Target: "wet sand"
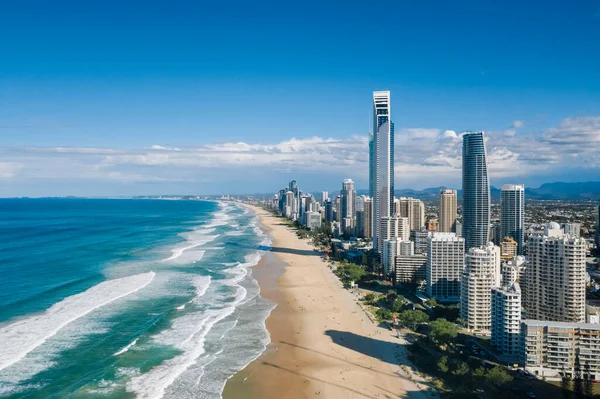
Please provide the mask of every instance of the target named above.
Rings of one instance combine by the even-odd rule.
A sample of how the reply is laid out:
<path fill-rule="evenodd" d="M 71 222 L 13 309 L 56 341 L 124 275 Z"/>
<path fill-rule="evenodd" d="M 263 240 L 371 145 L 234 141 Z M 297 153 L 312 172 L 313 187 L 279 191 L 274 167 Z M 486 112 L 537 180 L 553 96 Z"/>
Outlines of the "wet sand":
<path fill-rule="evenodd" d="M 279 219 L 259 208 L 251 207 L 260 218 L 261 226 L 273 239 L 272 249 L 252 270 L 261 288 L 261 296 L 274 301 L 277 305 L 265 323 L 271 336 L 271 343 L 261 356 L 229 380 L 223 392 L 224 399 L 251 398 L 271 399 L 293 398 L 435 398 L 435 394 L 426 391 L 427 385 L 406 368 L 398 366 L 407 363 L 403 338 L 397 338 L 393 332 L 372 322 L 358 304 L 356 296 L 344 288 L 320 256 L 307 241 L 301 240 Z"/>

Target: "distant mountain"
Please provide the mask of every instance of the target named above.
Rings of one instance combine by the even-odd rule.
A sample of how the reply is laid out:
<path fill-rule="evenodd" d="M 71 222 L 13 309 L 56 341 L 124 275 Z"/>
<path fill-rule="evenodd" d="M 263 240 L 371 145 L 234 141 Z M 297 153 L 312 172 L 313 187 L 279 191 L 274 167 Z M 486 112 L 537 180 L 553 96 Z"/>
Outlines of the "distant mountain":
<path fill-rule="evenodd" d="M 562 182 L 546 183 L 537 188 L 531 189 L 526 188 L 526 198 L 532 199 L 549 200 L 600 200 L 600 181 L 596 182 L 584 182 L 566 183 Z"/>

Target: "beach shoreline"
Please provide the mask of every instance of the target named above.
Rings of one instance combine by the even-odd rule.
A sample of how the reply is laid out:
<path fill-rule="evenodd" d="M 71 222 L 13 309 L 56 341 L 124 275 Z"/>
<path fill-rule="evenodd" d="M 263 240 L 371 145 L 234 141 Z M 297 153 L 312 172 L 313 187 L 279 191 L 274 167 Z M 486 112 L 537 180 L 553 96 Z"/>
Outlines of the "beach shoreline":
<path fill-rule="evenodd" d="M 344 288 L 317 251 L 306 240 L 302 240 L 279 218 L 256 206 L 243 204 L 258 216 L 261 229 L 273 239 L 272 248 L 253 269 L 253 275 L 259 283 L 261 295 L 277 305 L 265 322 L 271 341 L 265 352 L 230 379 L 223 390 L 223 398 L 310 398 L 314 397 L 335 398 L 435 398 L 436 394 L 428 390 L 425 382 L 400 364 L 407 364 L 405 341 L 386 328 L 379 327 L 367 317 L 354 294 Z"/>

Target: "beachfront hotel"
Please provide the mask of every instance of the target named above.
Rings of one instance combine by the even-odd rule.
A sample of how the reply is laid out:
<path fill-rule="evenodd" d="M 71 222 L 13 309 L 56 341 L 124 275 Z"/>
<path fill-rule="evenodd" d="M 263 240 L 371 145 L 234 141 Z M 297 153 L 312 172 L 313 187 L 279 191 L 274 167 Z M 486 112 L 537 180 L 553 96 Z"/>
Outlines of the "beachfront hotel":
<path fill-rule="evenodd" d="M 585 321 L 586 254 L 586 244 L 585 239 L 574 237 L 565 233 L 556 222 L 548 223 L 544 234 L 535 235 L 530 237 L 527 243 L 527 266 L 525 270 L 526 282 L 525 306 L 527 319 L 556 321 L 580 323 Z"/>
<path fill-rule="evenodd" d="M 521 344 L 520 352 L 521 362 L 526 370 L 537 376 L 550 380 L 560 380 L 563 372 L 573 379 L 575 372 L 575 357 L 579 357 L 581 372 L 587 363 L 589 367 L 592 381 L 600 379 L 600 324 L 575 323 L 551 321 L 531 320 L 524 320 L 521 324 L 520 340 Z"/>
<path fill-rule="evenodd" d="M 426 291 L 428 296 L 442 302 L 459 302 L 460 298 L 460 286 L 462 274 L 464 268 L 465 240 L 454 233 L 446 233 L 434 232 L 428 237 L 426 253 L 427 257 L 426 268 Z"/>
<path fill-rule="evenodd" d="M 490 190 L 488 174 L 487 159 L 483 132 L 467 132 L 463 134 L 462 165 L 463 212 L 462 235 L 465 239 L 465 252 L 474 247 L 480 247 L 486 245 L 489 240 L 490 210 Z"/>
<path fill-rule="evenodd" d="M 517 357 L 520 352 L 521 345 L 520 336 L 521 312 L 521 290 L 518 282 L 514 282 L 499 287 L 493 287 L 491 290 L 491 344 L 505 355 Z"/>
<path fill-rule="evenodd" d="M 352 179 L 345 179 L 342 184 L 341 197 L 341 227 L 344 234 L 355 235 L 356 213 L 356 192 L 354 182 Z"/>
<path fill-rule="evenodd" d="M 390 91 L 374 91 L 373 96 L 373 131 L 369 139 L 370 158 L 369 167 L 369 194 L 373 199 L 373 245 L 379 254 L 383 254 L 382 219 L 392 217 L 393 211 L 394 185 L 394 125 L 391 119 Z"/>
<path fill-rule="evenodd" d="M 465 259 L 465 268 L 462 275 L 460 313 L 461 317 L 465 322 L 468 330 L 473 331 L 488 331 L 491 327 L 491 302 L 492 288 L 500 285 L 500 248 L 491 243 L 479 248 L 472 248 L 468 250 Z"/>

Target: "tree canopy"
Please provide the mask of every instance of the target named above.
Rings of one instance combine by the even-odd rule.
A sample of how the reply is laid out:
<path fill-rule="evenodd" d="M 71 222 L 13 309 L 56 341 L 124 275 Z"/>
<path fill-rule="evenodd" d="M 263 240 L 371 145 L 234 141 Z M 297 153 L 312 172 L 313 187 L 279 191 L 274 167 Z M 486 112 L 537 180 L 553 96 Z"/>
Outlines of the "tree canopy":
<path fill-rule="evenodd" d="M 400 313 L 400 320 L 407 325 L 414 327 L 418 324 L 423 323 L 429 321 L 429 316 L 422 311 L 418 310 L 407 310 Z"/>
<path fill-rule="evenodd" d="M 447 344 L 451 342 L 456 337 L 458 333 L 457 328 L 455 324 L 445 319 L 441 318 L 429 323 L 430 331 L 429 336 L 431 339 L 439 344 Z"/>

